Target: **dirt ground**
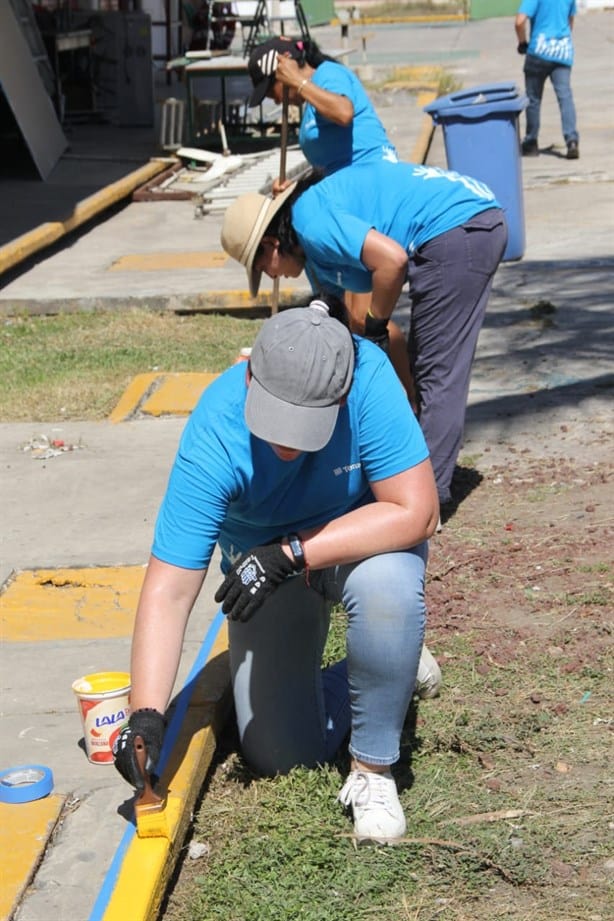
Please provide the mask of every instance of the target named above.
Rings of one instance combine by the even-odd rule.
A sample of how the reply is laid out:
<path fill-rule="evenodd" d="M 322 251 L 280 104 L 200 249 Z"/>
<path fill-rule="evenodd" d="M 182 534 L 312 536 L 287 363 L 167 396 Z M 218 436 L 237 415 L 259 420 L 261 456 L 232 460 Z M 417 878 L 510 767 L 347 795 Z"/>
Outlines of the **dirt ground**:
<path fill-rule="evenodd" d="M 482 473 L 469 468 L 460 468 L 456 483 L 460 504 L 431 545 L 428 644 L 437 654 L 447 684 L 441 697 L 470 715 L 442 743 L 469 755 L 482 769 L 481 783 L 491 791 L 494 804 L 512 799 L 538 811 L 549 827 L 528 867 L 501 862 L 498 885 L 466 915 L 475 919 L 604 919 L 610 916 L 614 862 L 612 852 L 611 774 L 614 660 L 612 646 L 614 599 L 613 566 L 612 465 L 604 460 L 552 458 L 528 459 L 520 453 Z M 467 682 L 467 661 L 477 680 Z M 466 917 L 458 908 L 453 917 Z"/>

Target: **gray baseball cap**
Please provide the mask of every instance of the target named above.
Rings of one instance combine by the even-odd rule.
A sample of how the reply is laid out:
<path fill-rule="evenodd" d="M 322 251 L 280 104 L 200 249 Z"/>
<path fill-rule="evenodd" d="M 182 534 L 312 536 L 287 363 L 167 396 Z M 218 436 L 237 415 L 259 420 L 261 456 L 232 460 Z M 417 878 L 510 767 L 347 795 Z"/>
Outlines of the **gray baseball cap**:
<path fill-rule="evenodd" d="M 354 368 L 354 343 L 349 329 L 329 315 L 325 303 L 315 300 L 307 307 L 288 309 L 266 320 L 256 338 L 250 359 L 251 377 L 245 407 L 246 423 L 252 434 L 270 443 L 308 452 L 318 451 L 328 443 L 334 431 L 339 409 L 339 401 L 349 392 Z"/>

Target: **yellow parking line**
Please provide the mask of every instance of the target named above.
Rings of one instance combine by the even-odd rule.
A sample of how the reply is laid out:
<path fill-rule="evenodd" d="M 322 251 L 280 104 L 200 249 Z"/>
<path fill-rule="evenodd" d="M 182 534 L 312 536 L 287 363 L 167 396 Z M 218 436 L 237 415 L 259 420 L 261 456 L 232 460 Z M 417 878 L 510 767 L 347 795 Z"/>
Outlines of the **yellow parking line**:
<path fill-rule="evenodd" d="M 130 636 L 144 572 L 144 566 L 87 568 L 20 571 L 3 592 L 0 614 L 1 631 L 4 642 L 40 642 L 70 639 L 89 639 Z"/>
<path fill-rule="evenodd" d="M 27 803 L 12 804 L 0 803 L 0 852 L 2 856 L 2 884 L 0 888 L 0 921 L 8 921 L 13 915 L 43 856 L 46 846 L 61 813 L 66 797 L 59 795 L 50 795 L 45 798 Z"/>
<path fill-rule="evenodd" d="M 212 269 L 219 268 L 225 265 L 229 258 L 224 252 L 211 252 L 198 251 L 194 252 L 167 252 L 127 254 L 114 261 L 109 267 L 109 271 L 159 271 L 187 269 Z"/>

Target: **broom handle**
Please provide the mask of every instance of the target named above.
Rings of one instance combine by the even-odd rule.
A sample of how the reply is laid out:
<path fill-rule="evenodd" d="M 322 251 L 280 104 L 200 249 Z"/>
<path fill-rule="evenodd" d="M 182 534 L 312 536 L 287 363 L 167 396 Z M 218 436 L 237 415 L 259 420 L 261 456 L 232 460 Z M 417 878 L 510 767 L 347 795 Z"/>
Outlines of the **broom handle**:
<path fill-rule="evenodd" d="M 284 86 L 283 90 L 282 111 L 282 117 L 280 141 L 280 162 L 279 177 L 281 183 L 286 179 L 286 158 L 287 146 L 288 124 L 288 87 Z M 279 299 L 279 277 L 276 277 L 273 282 L 272 305 L 272 314 L 278 313 Z"/>

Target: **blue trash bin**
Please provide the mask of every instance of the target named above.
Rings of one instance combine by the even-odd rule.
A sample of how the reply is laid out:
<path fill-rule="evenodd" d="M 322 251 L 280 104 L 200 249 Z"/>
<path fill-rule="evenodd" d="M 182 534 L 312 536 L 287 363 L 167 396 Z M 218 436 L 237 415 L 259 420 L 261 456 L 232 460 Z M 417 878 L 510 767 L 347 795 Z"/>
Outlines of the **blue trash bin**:
<path fill-rule="evenodd" d="M 471 176 L 488 184 L 504 210 L 508 225 L 508 243 L 503 257 L 504 261 L 518 260 L 523 257 L 525 246 L 525 229 L 520 140 L 518 122 L 520 113 L 528 104 L 527 97 L 519 94 L 515 83 L 500 83 L 473 87 L 438 98 L 424 108 L 436 124 L 442 124 L 448 169 Z"/>

